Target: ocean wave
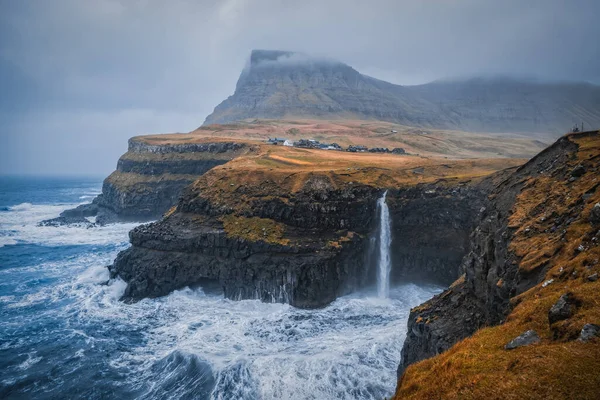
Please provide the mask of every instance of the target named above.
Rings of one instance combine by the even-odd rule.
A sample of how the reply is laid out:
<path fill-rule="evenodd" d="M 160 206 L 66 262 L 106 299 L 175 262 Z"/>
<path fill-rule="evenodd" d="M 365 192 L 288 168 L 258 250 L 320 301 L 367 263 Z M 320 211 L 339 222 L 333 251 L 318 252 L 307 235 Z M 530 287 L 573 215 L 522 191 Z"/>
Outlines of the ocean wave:
<path fill-rule="evenodd" d="M 139 379 L 156 379 L 147 374 L 158 363 L 171 365 L 173 376 L 182 373 L 192 361 L 182 355 L 169 357 L 174 351 L 199 357 L 211 366 L 216 382 L 211 398 L 269 399 L 292 398 L 382 398 L 393 393 L 396 370 L 405 333 L 406 320 L 411 307 L 439 292 L 439 288 L 405 285 L 391 290 L 391 301 L 383 301 L 358 294 L 342 297 L 323 309 L 315 310 L 300 310 L 285 304 L 269 304 L 255 300 L 233 301 L 214 295 L 208 295 L 200 289 L 185 288 L 159 299 L 147 299 L 128 305 L 119 302 L 113 291 L 124 289 L 124 282 L 114 282 L 111 286 L 98 288 L 102 293 L 86 303 L 86 314 L 102 320 L 109 319 L 117 325 L 134 325 L 129 329 L 145 332 L 145 344 L 113 360 L 112 367 L 130 370 L 136 385 L 141 385 Z M 155 387 L 146 392 L 153 399 L 161 389 L 162 383 L 157 382 Z"/>
<path fill-rule="evenodd" d="M 15 245 L 19 242 L 17 240 L 11 237 L 7 236 L 0 236 L 0 248 L 11 245 Z"/>
<path fill-rule="evenodd" d="M 148 388 L 138 398 L 174 398 L 178 399 L 185 398 L 195 398 L 202 399 L 209 398 L 214 386 L 215 382 L 211 367 L 208 363 L 196 355 L 177 350 L 157 362 L 150 368 L 150 376 L 145 377 Z"/>
<path fill-rule="evenodd" d="M 0 213 L 0 247 L 20 243 L 28 243 L 49 246 L 74 245 L 97 244 L 95 245 L 122 244 L 128 242 L 128 232 L 139 224 L 135 223 L 111 224 L 100 227 L 88 228 L 84 226 L 37 226 L 40 221 L 56 217 L 64 210 L 74 206 L 70 204 L 64 205 L 34 205 L 30 203 L 23 203 L 9 208 L 11 211 Z"/>
<path fill-rule="evenodd" d="M 28 353 L 27 358 L 24 362 L 20 364 L 17 368 L 21 370 L 26 370 L 30 368 L 33 365 L 41 361 L 43 357 L 35 357 L 36 352 L 34 351 L 35 352 Z"/>
<path fill-rule="evenodd" d="M 112 386 L 110 381 L 101 382 L 106 389 L 96 396 L 109 395 L 111 390 L 120 390 L 121 397 L 145 399 L 198 397 L 252 399 L 312 398 L 327 399 L 374 399 L 389 396 L 394 392 L 396 373 L 410 308 L 440 292 L 440 287 L 407 284 L 392 288 L 389 299 L 382 300 L 367 292 L 341 297 L 323 309 L 303 310 L 284 304 L 263 303 L 257 300 L 233 301 L 200 289 L 183 288 L 161 298 L 147 299 L 131 304 L 119 301 L 127 285 L 120 278 L 110 280 L 107 268 L 119 251 L 128 246 L 128 231 L 137 224 L 117 224 L 89 229 L 78 227 L 38 227 L 39 220 L 55 216 L 66 206 L 20 205 L 0 214 L 0 243 L 31 243 L 46 246 L 90 245 L 76 247 L 76 253 L 65 252 L 63 257 L 0 270 L 1 279 L 15 286 L 9 296 L 0 297 L 0 304 L 8 317 L 0 321 L 0 329 L 11 324 L 23 329 L 5 341 L 6 350 L 19 355 L 2 384 L 17 386 L 25 371 L 63 371 L 62 379 L 69 374 L 72 379 L 59 388 L 49 381 L 39 388 L 48 396 L 59 397 L 65 386 L 77 391 L 83 386 L 77 380 L 81 376 L 96 377 L 100 375 L 121 380 Z M 54 348 L 37 351 L 40 342 Z"/>
<path fill-rule="evenodd" d="M 30 209 L 34 206 L 32 205 L 34 204 L 25 202 L 26 203 L 21 203 L 17 205 L 10 207 L 9 206 L 9 210 L 16 211 L 25 211 Z"/>

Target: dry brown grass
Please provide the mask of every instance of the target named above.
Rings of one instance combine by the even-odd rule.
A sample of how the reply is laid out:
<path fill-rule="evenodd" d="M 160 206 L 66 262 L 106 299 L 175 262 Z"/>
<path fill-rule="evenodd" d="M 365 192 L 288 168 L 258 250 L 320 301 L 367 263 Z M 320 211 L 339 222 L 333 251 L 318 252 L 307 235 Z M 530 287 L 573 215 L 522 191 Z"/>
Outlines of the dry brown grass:
<path fill-rule="evenodd" d="M 189 133 L 162 135 L 149 135 L 138 138 L 152 144 L 166 144 L 188 142 L 204 142 L 225 141 L 233 139 L 250 142 L 263 141 L 269 137 L 283 137 L 293 140 L 309 138 L 327 142 L 335 142 L 343 146 L 354 145 L 364 145 L 368 147 L 402 147 L 411 153 L 432 157 L 445 157 L 449 159 L 470 158 L 529 158 L 541 150 L 553 140 L 549 137 L 544 137 L 541 142 L 530 137 L 513 134 L 503 134 L 475 133 L 458 131 L 418 128 L 378 121 L 344 120 L 329 121 L 298 119 L 291 117 L 287 120 L 261 120 L 241 122 L 233 124 L 205 126 Z M 392 134 L 392 130 L 398 131 Z"/>
<path fill-rule="evenodd" d="M 592 238 L 598 236 L 598 227 L 593 227 L 588 220 L 591 207 L 600 200 L 600 190 L 595 190 L 600 181 L 597 171 L 600 171 L 600 135 L 573 139 L 579 146 L 577 157 L 564 166 L 564 171 L 570 171 L 576 164 L 583 163 L 588 170 L 587 174 L 574 182 L 567 181 L 568 174 L 562 174 L 560 179 L 544 176 L 527 181 L 525 188 L 518 197 L 510 217 L 510 225 L 517 228 L 509 249 L 521 258 L 519 267 L 524 273 L 543 267 L 548 269 L 544 280 L 555 280 L 545 287 L 539 284 L 512 300 L 513 309 L 504 324 L 480 330 L 472 337 L 462 341 L 440 355 L 413 365 L 406 370 L 396 395 L 398 399 L 600 399 L 600 340 L 585 343 L 575 340 L 585 323 L 600 324 L 600 281 L 590 282 L 587 277 L 600 271 L 600 246 Z M 580 303 L 573 317 L 549 326 L 548 311 L 561 295 L 570 292 Z M 507 351 L 503 345 L 530 328 L 536 330 L 542 340 L 539 344 Z M 559 229 L 552 229 L 555 219 L 560 217 L 564 219 Z"/>
<path fill-rule="evenodd" d="M 290 195 L 304 189 L 317 177 L 333 190 L 350 185 L 368 185 L 379 188 L 393 188 L 411 186 L 420 183 L 438 182 L 453 185 L 459 182 L 470 184 L 500 169 L 521 164 L 525 160 L 515 159 L 487 159 L 453 160 L 393 155 L 388 154 L 354 153 L 301 149 L 279 146 L 261 145 L 255 153 L 239 157 L 223 165 L 214 168 L 198 179 L 193 185 L 203 197 L 212 199 L 214 203 L 227 206 L 233 210 L 242 211 L 252 205 L 246 195 L 260 193 L 261 199 L 266 200 L 270 197 L 276 197 L 285 202 Z"/>
<path fill-rule="evenodd" d="M 253 242 L 261 241 L 272 244 L 288 245 L 289 240 L 284 238 L 285 230 L 285 226 L 270 219 L 251 217 L 252 218 L 231 215 L 227 215 L 220 218 L 223 224 L 224 230 L 229 237 L 234 237 Z"/>

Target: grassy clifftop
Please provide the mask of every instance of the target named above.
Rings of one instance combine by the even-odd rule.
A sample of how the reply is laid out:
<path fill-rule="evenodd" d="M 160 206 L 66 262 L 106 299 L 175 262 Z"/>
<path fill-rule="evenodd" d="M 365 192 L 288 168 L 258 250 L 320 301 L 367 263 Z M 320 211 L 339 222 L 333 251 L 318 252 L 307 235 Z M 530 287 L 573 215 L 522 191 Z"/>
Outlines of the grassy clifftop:
<path fill-rule="evenodd" d="M 390 154 L 351 153 L 319 150 L 291 148 L 282 146 L 261 145 L 259 150 L 254 154 L 237 158 L 226 164 L 216 167 L 198 179 L 193 185 L 196 191 L 204 197 L 211 198 L 218 203 L 240 212 L 249 205 L 244 201 L 252 197 L 277 197 L 285 201 L 289 196 L 301 191 L 337 190 L 348 186 L 365 185 L 381 189 L 411 186 L 422 183 L 445 182 L 450 185 L 460 182 L 466 183 L 473 182 L 500 169 L 520 165 L 525 161 L 521 159 L 483 159 L 451 160 L 413 156 L 402 156 Z"/>

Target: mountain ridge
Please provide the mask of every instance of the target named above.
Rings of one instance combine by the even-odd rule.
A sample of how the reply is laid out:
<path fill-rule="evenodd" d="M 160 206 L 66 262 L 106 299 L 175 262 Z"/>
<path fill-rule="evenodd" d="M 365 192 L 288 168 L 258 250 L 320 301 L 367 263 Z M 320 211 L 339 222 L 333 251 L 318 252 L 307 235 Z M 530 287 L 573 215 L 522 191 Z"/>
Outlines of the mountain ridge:
<path fill-rule="evenodd" d="M 474 132 L 509 132 L 562 134 L 578 122 L 589 128 L 600 126 L 600 87 L 589 83 L 543 82 L 505 77 L 440 80 L 421 85 L 405 86 L 394 84 L 362 74 L 350 66 L 339 61 L 286 51 L 254 50 L 236 85 L 235 93 L 219 104 L 205 120 L 204 125 L 227 123 L 256 118 L 274 119 L 295 118 L 383 120 L 417 127 L 464 130 Z"/>

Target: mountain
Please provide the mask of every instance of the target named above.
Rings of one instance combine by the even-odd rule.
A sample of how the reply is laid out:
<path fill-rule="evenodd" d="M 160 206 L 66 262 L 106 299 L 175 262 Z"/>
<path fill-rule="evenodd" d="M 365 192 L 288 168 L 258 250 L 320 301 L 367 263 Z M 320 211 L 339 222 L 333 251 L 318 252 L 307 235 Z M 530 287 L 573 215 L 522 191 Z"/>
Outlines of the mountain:
<path fill-rule="evenodd" d="M 546 83 L 504 78 L 437 81 L 428 84 L 412 86 L 396 85 L 361 74 L 351 67 L 338 61 L 313 57 L 299 53 L 284 51 L 254 50 L 237 83 L 235 93 L 219 104 L 205 120 L 204 125 L 228 123 L 248 119 L 288 119 L 292 118 L 323 119 L 373 119 L 420 127 L 487 132 L 517 132 L 562 134 L 575 124 L 583 122 L 586 128 L 600 127 L 600 86 L 583 83 Z"/>

